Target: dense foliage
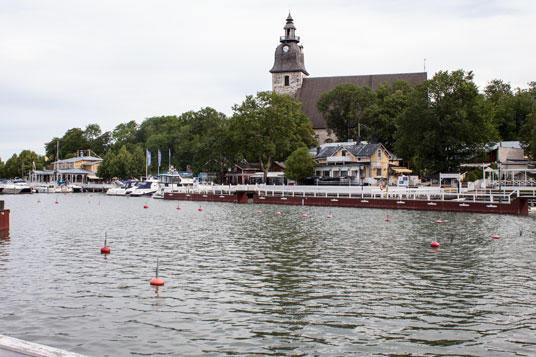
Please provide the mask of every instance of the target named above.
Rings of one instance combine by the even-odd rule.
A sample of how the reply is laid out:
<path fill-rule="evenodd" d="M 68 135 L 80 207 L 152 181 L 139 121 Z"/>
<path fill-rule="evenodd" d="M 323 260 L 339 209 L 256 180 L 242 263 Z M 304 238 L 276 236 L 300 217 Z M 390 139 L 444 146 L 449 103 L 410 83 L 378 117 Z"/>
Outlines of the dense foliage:
<path fill-rule="evenodd" d="M 307 177 L 312 175 L 314 170 L 314 161 L 308 151 L 306 147 L 300 147 L 293 152 L 288 158 L 285 163 L 286 168 L 285 171 L 285 175 L 288 179 L 296 181 L 299 183 L 303 183 L 306 178 Z"/>

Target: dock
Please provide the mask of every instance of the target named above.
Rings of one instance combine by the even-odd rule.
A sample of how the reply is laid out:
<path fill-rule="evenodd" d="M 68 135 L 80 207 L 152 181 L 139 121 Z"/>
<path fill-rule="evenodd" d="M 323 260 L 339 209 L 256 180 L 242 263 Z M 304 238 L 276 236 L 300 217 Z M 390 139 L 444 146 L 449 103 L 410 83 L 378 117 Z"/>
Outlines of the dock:
<path fill-rule="evenodd" d="M 426 187 L 408 188 L 392 187 L 385 190 L 375 186 L 298 186 L 268 185 L 199 185 L 198 187 L 188 188 L 180 187 L 164 194 L 164 199 L 173 200 L 200 201 L 269 204 L 369 208 L 444 211 L 528 215 L 530 201 L 536 200 L 536 187 L 512 187 L 501 190 L 459 191 L 437 187 Z"/>

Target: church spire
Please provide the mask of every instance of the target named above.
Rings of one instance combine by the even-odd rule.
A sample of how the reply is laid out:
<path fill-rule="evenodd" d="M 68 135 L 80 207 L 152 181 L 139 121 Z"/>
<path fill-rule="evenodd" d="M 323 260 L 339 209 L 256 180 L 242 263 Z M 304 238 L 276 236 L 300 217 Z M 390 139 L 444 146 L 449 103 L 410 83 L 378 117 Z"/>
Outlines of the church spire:
<path fill-rule="evenodd" d="M 308 73 L 305 68 L 304 61 L 303 47 L 300 43 L 300 37 L 296 35 L 296 29 L 290 11 L 284 27 L 284 36 L 280 36 L 280 43 L 275 52 L 275 59 L 273 67 L 270 71 L 272 74 L 272 89 L 277 92 L 282 93 L 287 93 L 295 95 L 301 87 L 303 79 Z"/>

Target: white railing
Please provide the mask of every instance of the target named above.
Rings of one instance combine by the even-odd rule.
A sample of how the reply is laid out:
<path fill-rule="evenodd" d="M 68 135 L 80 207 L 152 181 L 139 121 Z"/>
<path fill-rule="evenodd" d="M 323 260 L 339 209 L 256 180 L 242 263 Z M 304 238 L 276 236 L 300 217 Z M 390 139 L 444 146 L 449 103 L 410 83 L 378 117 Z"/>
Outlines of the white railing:
<path fill-rule="evenodd" d="M 303 197 L 360 198 L 387 199 L 435 200 L 440 201 L 449 200 L 454 201 L 469 202 L 509 203 L 514 199 L 520 196 L 520 190 L 512 190 L 500 192 L 491 190 L 472 192 L 454 192 L 438 187 L 420 187 L 416 188 L 390 187 L 386 190 L 375 186 L 298 186 L 270 185 L 199 185 L 195 187 L 180 187 L 173 189 L 173 192 L 188 193 L 213 194 L 233 194 L 239 191 L 244 191 L 253 192 L 262 196 Z M 536 194 L 536 188 L 533 193 Z"/>

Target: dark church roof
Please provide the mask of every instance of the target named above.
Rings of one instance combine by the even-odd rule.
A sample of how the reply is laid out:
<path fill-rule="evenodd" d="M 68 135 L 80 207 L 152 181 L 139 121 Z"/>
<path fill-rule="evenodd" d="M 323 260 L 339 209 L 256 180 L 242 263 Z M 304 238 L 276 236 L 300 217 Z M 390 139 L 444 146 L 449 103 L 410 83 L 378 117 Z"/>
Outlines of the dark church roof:
<path fill-rule="evenodd" d="M 310 119 L 314 129 L 326 129 L 327 125 L 321 113 L 317 110 L 316 105 L 322 94 L 333 89 L 340 84 L 351 83 L 361 86 L 368 86 L 374 91 L 381 85 L 386 82 L 390 84 L 397 80 L 406 80 L 412 87 L 423 82 L 427 79 L 427 72 L 419 72 L 417 73 L 385 74 L 350 76 L 328 77 L 304 78 L 302 86 L 297 95 L 297 100 L 303 103 L 303 111 Z"/>

